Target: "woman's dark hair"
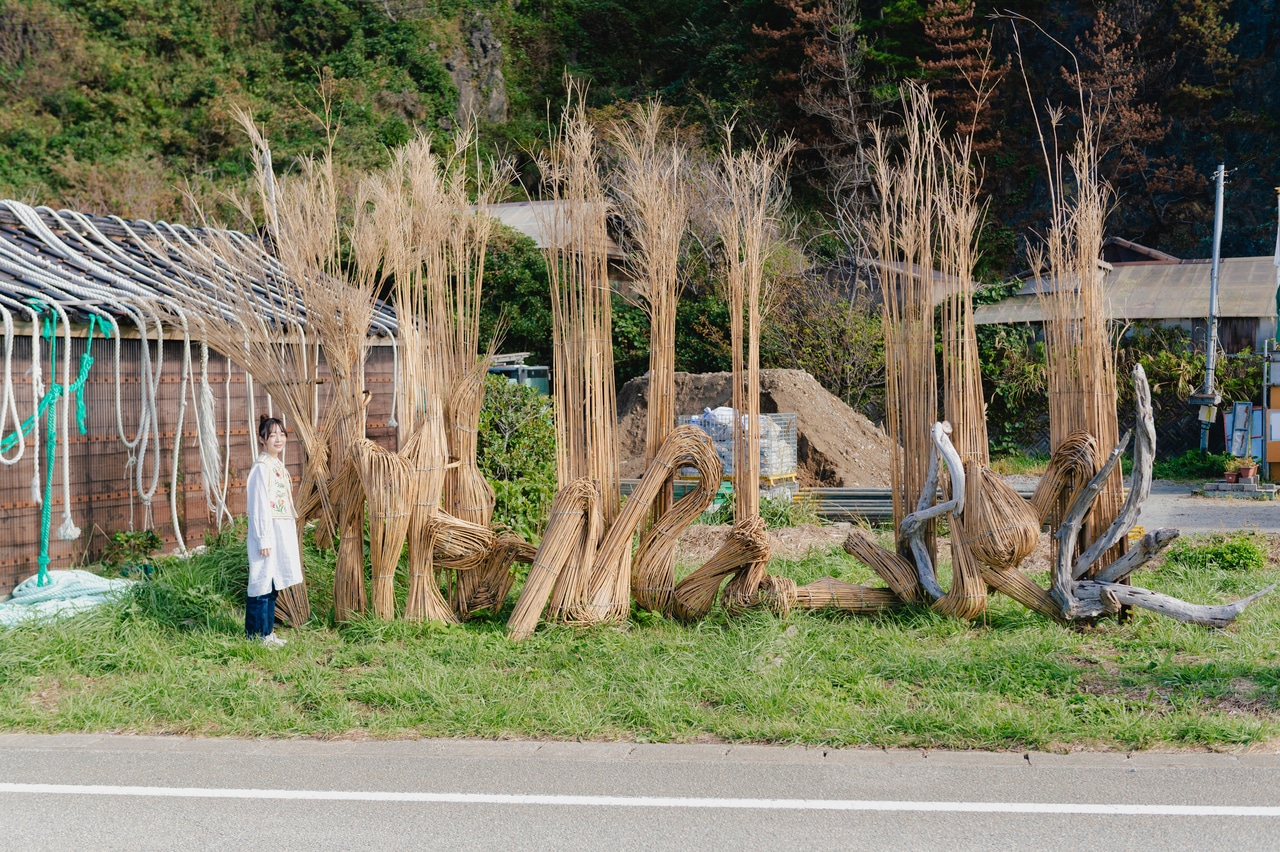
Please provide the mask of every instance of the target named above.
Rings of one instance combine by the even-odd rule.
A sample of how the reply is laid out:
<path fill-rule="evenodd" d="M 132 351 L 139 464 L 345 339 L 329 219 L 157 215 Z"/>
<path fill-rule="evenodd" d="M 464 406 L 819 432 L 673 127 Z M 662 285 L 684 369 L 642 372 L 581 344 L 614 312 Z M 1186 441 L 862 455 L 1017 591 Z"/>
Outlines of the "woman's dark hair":
<path fill-rule="evenodd" d="M 287 430 L 282 420 L 278 418 L 261 415 L 259 420 L 258 431 L 259 440 L 266 441 L 275 428 L 279 428 L 281 432 L 287 435 Z"/>

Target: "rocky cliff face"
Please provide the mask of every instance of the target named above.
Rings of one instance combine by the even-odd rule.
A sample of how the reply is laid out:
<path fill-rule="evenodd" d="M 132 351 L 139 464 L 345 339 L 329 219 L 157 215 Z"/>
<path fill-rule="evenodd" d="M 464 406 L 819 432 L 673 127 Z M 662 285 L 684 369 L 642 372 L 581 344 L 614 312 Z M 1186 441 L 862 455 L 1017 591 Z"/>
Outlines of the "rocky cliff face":
<path fill-rule="evenodd" d="M 462 42 L 443 63 L 459 93 L 456 117 L 459 122 L 467 122 L 471 116 L 490 123 L 505 123 L 508 118 L 508 105 L 506 84 L 502 69 L 503 55 L 502 44 L 495 34 L 492 23 L 485 15 L 477 13 L 463 19 L 461 23 Z"/>

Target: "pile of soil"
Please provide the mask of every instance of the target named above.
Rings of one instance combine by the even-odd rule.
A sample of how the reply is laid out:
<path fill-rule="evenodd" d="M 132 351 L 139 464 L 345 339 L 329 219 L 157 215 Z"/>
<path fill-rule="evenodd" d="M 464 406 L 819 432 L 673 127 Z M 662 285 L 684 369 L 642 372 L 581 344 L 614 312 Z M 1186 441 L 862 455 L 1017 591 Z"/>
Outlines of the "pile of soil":
<path fill-rule="evenodd" d="M 891 442 L 881 429 L 827 390 L 803 370 L 762 370 L 760 399 L 761 413 L 796 413 L 798 426 L 797 451 L 799 486 L 889 488 Z M 648 376 L 641 376 L 626 383 L 618 393 L 619 436 L 622 477 L 635 478 L 642 476 L 647 409 Z M 731 372 L 700 374 L 675 373 L 677 415 L 701 414 L 703 410 L 731 404 Z"/>

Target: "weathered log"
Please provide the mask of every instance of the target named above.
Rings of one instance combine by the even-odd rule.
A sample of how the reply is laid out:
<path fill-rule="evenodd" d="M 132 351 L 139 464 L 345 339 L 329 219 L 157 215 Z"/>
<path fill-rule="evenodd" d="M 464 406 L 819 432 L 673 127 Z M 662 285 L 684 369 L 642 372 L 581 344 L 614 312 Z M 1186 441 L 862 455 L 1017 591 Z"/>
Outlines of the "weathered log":
<path fill-rule="evenodd" d="M 1139 587 L 1088 580 L 1078 583 L 1075 590 L 1076 604 L 1069 616 L 1074 619 L 1093 618 L 1116 613 L 1121 605 L 1130 605 L 1150 610 L 1183 622 L 1215 627 L 1225 627 L 1232 623 L 1248 605 L 1276 588 L 1274 584 L 1245 598 L 1226 605 L 1201 605 L 1189 603 L 1167 595 Z"/>
<path fill-rule="evenodd" d="M 1084 519 L 1118 463 L 1131 438 L 1132 432 L 1126 432 L 1098 473 L 1089 482 L 1073 502 L 1055 536 L 1057 547 L 1054 575 L 1051 593 L 1062 609 L 1064 616 L 1071 618 L 1074 605 L 1072 568 L 1071 555 L 1075 548 Z"/>
<path fill-rule="evenodd" d="M 1133 382 L 1135 393 L 1135 443 L 1129 493 L 1120 511 L 1104 534 L 1092 543 L 1077 559 L 1072 572 L 1073 579 L 1080 579 L 1086 575 L 1095 562 L 1128 534 L 1140 515 L 1141 505 L 1150 495 L 1155 443 L 1155 431 L 1149 386 L 1142 364 L 1133 367 Z"/>
<path fill-rule="evenodd" d="M 948 437 L 952 430 L 950 424 L 944 421 L 933 425 L 932 434 L 935 450 L 931 453 L 925 486 L 920 496 L 917 511 L 904 517 L 899 525 L 899 540 L 906 542 L 915 560 L 918 578 L 921 586 L 934 602 L 946 595 L 937 582 L 936 571 L 924 537 L 925 526 L 927 522 L 949 512 L 956 516 L 964 512 L 965 474 L 962 461 Z M 931 506 L 935 498 L 939 473 L 937 463 L 939 452 L 947 466 L 950 477 L 951 499 Z"/>
<path fill-rule="evenodd" d="M 1099 582 L 1112 583 L 1122 581 L 1138 568 L 1145 564 L 1161 552 L 1166 546 L 1179 537 L 1180 533 L 1177 529 L 1158 529 L 1147 534 L 1121 558 L 1098 572 L 1093 578 Z"/>

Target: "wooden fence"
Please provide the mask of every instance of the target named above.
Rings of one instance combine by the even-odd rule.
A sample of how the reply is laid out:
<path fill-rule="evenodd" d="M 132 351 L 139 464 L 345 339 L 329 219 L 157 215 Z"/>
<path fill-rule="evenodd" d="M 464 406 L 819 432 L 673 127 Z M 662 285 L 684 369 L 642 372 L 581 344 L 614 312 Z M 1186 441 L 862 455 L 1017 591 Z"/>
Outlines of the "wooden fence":
<path fill-rule="evenodd" d="M 141 461 L 142 489 L 149 490 L 157 462 L 152 438 L 144 459 L 136 459 L 120 438 L 121 427 L 130 440 L 136 435 L 141 415 L 142 348 L 138 339 L 120 341 L 119 352 L 120 417 L 117 422 L 116 344 L 112 339 L 95 338 L 92 347 L 94 362 L 84 388 L 86 434 L 79 434 L 71 411 L 70 441 L 63 446 L 61 428 L 53 477 L 49 547 L 51 569 L 75 567 L 98 559 L 115 531 L 145 529 L 146 521 L 136 462 Z M 34 467 L 33 434 L 19 463 L 0 468 L 0 594 L 6 594 L 19 582 L 37 572 L 41 532 L 41 507 L 31 492 Z M 216 403 L 217 432 L 223 455 L 231 460 L 228 506 L 233 514 L 243 515 L 245 502 L 244 483 L 253 461 L 248 395 L 244 371 L 213 352 L 208 365 L 209 381 Z M 164 552 L 171 552 L 177 545 L 170 504 L 173 452 L 182 384 L 183 343 L 166 341 L 156 405 L 160 427 L 159 475 L 151 503 L 151 524 L 164 542 Z M 207 505 L 197 437 L 195 398 L 189 381 L 179 460 L 177 513 L 179 528 L 188 547 L 199 545 L 215 521 Z M 394 449 L 395 429 L 387 426 L 393 393 L 393 359 L 390 347 L 371 348 L 366 367 L 366 386 L 373 396 L 368 409 L 369 437 Z M 15 338 L 11 368 L 20 415 L 31 414 L 31 340 L 21 335 Z M 62 453 L 68 452 L 68 478 L 72 521 L 82 530 L 78 540 L 64 541 L 56 536 L 63 512 Z M 301 470 L 300 445 L 290 444 L 285 456 L 296 482 Z M 254 415 L 266 414 L 271 406 L 264 390 L 254 387 Z M 83 335 L 72 340 L 72 378 L 86 343 Z M 41 422 L 39 455 L 42 492 L 48 467 Z M 192 344 L 193 376 L 200 381 L 199 346 Z M 46 349 L 42 354 L 45 387 L 53 383 Z M 157 353 L 154 342 L 149 349 L 153 361 Z"/>

